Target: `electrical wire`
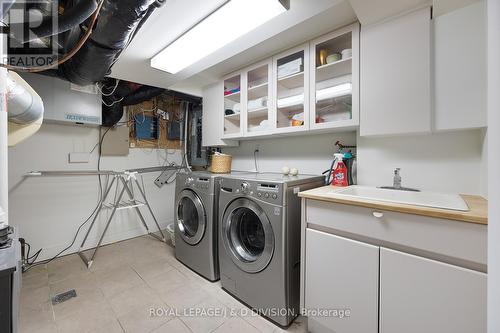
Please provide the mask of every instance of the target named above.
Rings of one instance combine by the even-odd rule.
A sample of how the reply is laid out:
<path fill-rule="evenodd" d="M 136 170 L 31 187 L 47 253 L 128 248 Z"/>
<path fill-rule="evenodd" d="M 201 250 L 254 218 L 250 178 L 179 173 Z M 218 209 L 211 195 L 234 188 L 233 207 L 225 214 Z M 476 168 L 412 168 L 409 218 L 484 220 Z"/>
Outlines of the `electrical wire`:
<path fill-rule="evenodd" d="M 97 167 L 97 171 L 100 171 L 100 166 L 102 154 L 102 144 L 105 137 L 111 128 L 110 126 L 104 133 L 101 138 L 99 142 L 99 153 Z M 103 198 L 103 192 L 101 176 L 99 173 L 98 178 L 100 193 L 100 197 L 102 201 Z"/>
<path fill-rule="evenodd" d="M 102 95 L 107 97 L 113 95 L 115 92 L 120 81 L 119 79 L 115 79 L 115 84 L 111 92 L 109 93 L 103 93 L 105 92 L 101 89 L 104 88 L 104 84 L 102 88 L 100 87 L 98 82 L 96 82 L 96 86 L 98 90 Z"/>
<path fill-rule="evenodd" d="M 0 63 L 0 67 L 6 68 L 10 70 L 15 70 L 23 72 L 39 72 L 51 69 L 56 67 L 64 63 L 73 57 L 80 49 L 83 46 L 90 36 L 100 11 L 105 0 L 101 0 L 98 5 L 92 17 L 91 22 L 87 29 L 86 33 L 84 35 L 70 52 L 69 52 L 56 62 L 49 65 L 40 66 L 34 67 L 14 66 L 6 64 Z"/>
<path fill-rule="evenodd" d="M 72 247 L 76 241 L 78 235 L 81 229 L 94 215 L 97 211 L 100 205 L 101 201 L 100 199 L 98 203 L 96 206 L 89 217 L 79 226 L 70 245 L 69 245 L 54 256 L 51 258 L 47 260 L 36 263 L 33 263 L 28 266 L 23 272 L 25 272 L 36 266 L 47 264 L 51 262 L 57 258 L 63 253 Z M 41 249 L 38 251 L 40 252 L 43 250 Z"/>
<path fill-rule="evenodd" d="M 110 107 L 122 101 L 123 101 L 124 97 L 122 97 L 119 99 L 114 101 L 110 104 L 107 104 L 104 100 L 104 99 L 101 100 L 103 104 L 107 106 L 108 107 Z"/>
<path fill-rule="evenodd" d="M 101 176 L 99 173 L 98 177 L 99 189 L 98 196 L 98 200 L 97 204 L 90 215 L 85 219 L 83 223 L 80 224 L 74 236 L 72 241 L 69 245 L 59 252 L 54 256 L 47 260 L 38 263 L 34 263 L 38 257 L 42 250 L 41 248 L 34 256 L 37 256 L 30 262 L 32 263 L 27 262 L 28 267 L 22 271 L 25 272 L 32 268 L 43 264 L 47 264 L 51 262 L 57 258 L 62 254 L 69 249 L 74 245 L 79 234 L 81 230 L 91 219 L 97 212 L 103 201 L 103 192 Z M 101 150 L 103 141 L 106 135 L 111 128 L 108 128 L 104 133 L 99 142 L 99 154 L 97 170 L 100 171 Z"/>

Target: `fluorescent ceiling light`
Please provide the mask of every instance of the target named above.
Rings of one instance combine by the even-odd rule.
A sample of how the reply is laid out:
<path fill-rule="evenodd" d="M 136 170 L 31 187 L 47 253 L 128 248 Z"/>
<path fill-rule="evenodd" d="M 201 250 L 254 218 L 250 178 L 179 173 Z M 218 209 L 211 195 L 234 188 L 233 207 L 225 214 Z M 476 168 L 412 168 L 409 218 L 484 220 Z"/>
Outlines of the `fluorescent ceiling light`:
<path fill-rule="evenodd" d="M 288 2 L 281 0 L 231 0 L 215 11 L 152 58 L 150 63 L 152 67 L 174 74 L 184 69 L 266 22 L 287 10 Z"/>

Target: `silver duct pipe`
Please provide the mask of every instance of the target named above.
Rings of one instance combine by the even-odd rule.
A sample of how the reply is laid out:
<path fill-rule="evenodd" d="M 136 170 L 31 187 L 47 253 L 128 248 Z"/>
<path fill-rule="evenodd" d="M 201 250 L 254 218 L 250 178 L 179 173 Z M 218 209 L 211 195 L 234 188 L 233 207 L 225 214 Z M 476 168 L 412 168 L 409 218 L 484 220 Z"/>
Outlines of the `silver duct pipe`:
<path fill-rule="evenodd" d="M 0 208 L 4 210 L 4 220 L 8 221 L 8 217 L 6 215 L 8 212 L 8 148 L 7 146 L 8 134 L 6 102 L 6 82 L 7 70 L 3 68 L 0 68 Z M 0 40 L 0 51 L 2 46 Z"/>
<path fill-rule="evenodd" d="M 9 121 L 17 124 L 24 125 L 32 123 L 43 117 L 44 107 L 42 100 L 38 94 L 33 89 L 30 85 L 15 72 L 9 71 L 7 77 L 7 88 L 8 116 Z"/>

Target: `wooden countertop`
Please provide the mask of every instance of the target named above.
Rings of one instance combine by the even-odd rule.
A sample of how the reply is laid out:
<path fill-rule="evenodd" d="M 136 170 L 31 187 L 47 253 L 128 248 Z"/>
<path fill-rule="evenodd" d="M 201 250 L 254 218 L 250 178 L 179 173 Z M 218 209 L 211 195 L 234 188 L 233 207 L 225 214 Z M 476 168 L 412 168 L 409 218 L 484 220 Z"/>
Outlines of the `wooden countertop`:
<path fill-rule="evenodd" d="M 487 200 L 480 196 L 460 194 L 469 207 L 470 211 L 458 211 L 420 206 L 388 202 L 348 197 L 336 194 L 331 192 L 332 186 L 324 186 L 314 189 L 305 191 L 298 193 L 299 197 L 316 200 L 337 203 L 384 210 L 446 219 L 487 225 L 488 221 L 488 204 Z"/>

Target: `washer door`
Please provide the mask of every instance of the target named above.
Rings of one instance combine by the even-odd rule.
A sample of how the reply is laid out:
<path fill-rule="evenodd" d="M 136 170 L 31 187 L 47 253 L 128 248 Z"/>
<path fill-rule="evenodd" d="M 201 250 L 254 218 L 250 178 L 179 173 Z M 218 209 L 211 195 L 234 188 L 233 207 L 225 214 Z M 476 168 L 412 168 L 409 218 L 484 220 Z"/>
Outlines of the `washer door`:
<path fill-rule="evenodd" d="M 232 202 L 226 209 L 223 217 L 222 228 L 222 240 L 225 248 L 234 263 L 242 270 L 249 273 L 256 273 L 265 269 L 271 260 L 274 252 L 275 242 L 275 238 L 271 224 L 267 216 L 260 206 L 248 199 L 244 198 L 240 198 Z"/>
<path fill-rule="evenodd" d="M 199 197 L 192 190 L 183 190 L 180 194 L 176 206 L 176 215 L 178 231 L 182 239 L 187 243 L 191 245 L 195 245 L 200 242 L 204 234 L 206 226 L 206 216 L 205 209 Z"/>

